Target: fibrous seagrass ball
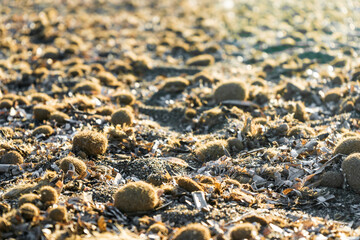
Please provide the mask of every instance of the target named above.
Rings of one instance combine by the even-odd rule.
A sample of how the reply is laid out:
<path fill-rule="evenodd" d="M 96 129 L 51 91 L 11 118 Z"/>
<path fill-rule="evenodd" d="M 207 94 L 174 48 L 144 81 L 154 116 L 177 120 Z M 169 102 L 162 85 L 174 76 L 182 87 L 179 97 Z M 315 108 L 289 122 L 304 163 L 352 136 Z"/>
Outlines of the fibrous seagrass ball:
<path fill-rule="evenodd" d="M 131 105 L 135 103 L 136 99 L 136 98 L 131 92 L 123 91 L 121 92 L 119 92 L 113 95 L 112 97 L 115 103 L 122 105 Z"/>
<path fill-rule="evenodd" d="M 0 232 L 4 232 L 2 233 L 9 231 L 11 224 L 6 218 L 2 217 L 0 217 Z M 1 234 L 0 236 L 1 238 Z"/>
<path fill-rule="evenodd" d="M 288 136 L 303 137 L 307 138 L 311 137 L 315 135 L 315 131 L 311 128 L 306 126 L 300 125 L 296 126 L 295 126 L 291 128 L 290 128 L 287 134 Z"/>
<path fill-rule="evenodd" d="M 44 105 L 38 105 L 33 108 L 33 116 L 35 119 L 40 121 L 47 120 L 49 119 L 52 113 L 56 111 L 53 107 Z"/>
<path fill-rule="evenodd" d="M 355 107 L 354 104 L 354 102 L 352 101 L 344 100 L 340 105 L 339 112 L 341 113 L 345 113 L 353 111 Z"/>
<path fill-rule="evenodd" d="M 43 52 L 42 58 L 46 58 L 45 59 L 49 58 L 54 59 L 58 59 L 59 57 L 59 50 L 56 48 L 51 46 L 44 48 L 44 54 Z"/>
<path fill-rule="evenodd" d="M 102 71 L 100 71 L 97 76 L 101 83 L 107 86 L 116 86 L 114 85 L 118 84 L 118 82 L 117 78 L 110 72 Z"/>
<path fill-rule="evenodd" d="M 210 84 L 214 82 L 214 78 L 207 73 L 205 72 L 200 72 L 196 74 L 193 77 L 193 81 L 196 82 L 201 82 L 205 84 Z"/>
<path fill-rule="evenodd" d="M 225 152 L 228 148 L 228 142 L 224 140 L 214 140 L 198 147 L 199 148 L 195 149 L 195 154 L 200 161 L 207 161 L 216 160 L 220 157 L 226 154 L 225 153 Z"/>
<path fill-rule="evenodd" d="M 4 99 L 0 101 L 0 109 L 10 109 L 12 107 L 13 103 L 13 101 L 9 99 Z"/>
<path fill-rule="evenodd" d="M 40 200 L 44 203 L 53 204 L 57 202 L 58 200 L 58 194 L 55 188 L 54 188 L 50 186 L 45 186 L 40 189 Z"/>
<path fill-rule="evenodd" d="M 89 81 L 84 81 L 75 85 L 74 90 L 75 93 L 88 94 L 86 95 L 99 94 L 101 91 L 101 86 L 97 83 Z"/>
<path fill-rule="evenodd" d="M 179 177 L 176 181 L 179 186 L 180 187 L 190 192 L 197 191 L 202 191 L 203 189 L 199 184 L 190 178 L 188 177 Z"/>
<path fill-rule="evenodd" d="M 10 151 L 6 153 L 1 157 L 0 162 L 3 164 L 22 164 L 23 162 L 23 158 L 21 154 L 16 151 Z"/>
<path fill-rule="evenodd" d="M 337 188 L 341 188 L 343 184 L 344 180 L 342 173 L 334 171 L 326 171 L 321 177 L 321 183 L 320 181 L 321 186 L 328 187 Z"/>
<path fill-rule="evenodd" d="M 297 103 L 292 103 L 287 106 L 289 112 L 294 114 L 294 118 L 300 121 L 304 122 L 309 119 L 308 113 L 306 111 L 304 103 L 300 102 L 295 102 Z"/>
<path fill-rule="evenodd" d="M 31 100 L 34 104 L 36 102 L 41 103 L 46 103 L 48 101 L 52 100 L 52 99 L 48 94 L 44 93 L 35 93 L 31 94 Z"/>
<path fill-rule="evenodd" d="M 270 127 L 270 131 L 271 129 L 275 134 L 283 136 L 284 135 L 288 133 L 289 129 L 289 125 L 286 123 L 282 123 L 277 125 L 277 124 Z"/>
<path fill-rule="evenodd" d="M 69 156 L 64 158 L 60 161 L 60 165 L 59 167 L 66 173 L 70 168 L 71 163 L 74 167 L 76 172 L 81 176 L 82 176 L 86 175 L 87 171 L 87 167 L 85 163 L 81 160 L 77 158 Z"/>
<path fill-rule="evenodd" d="M 19 96 L 14 100 L 14 104 L 15 103 L 21 106 L 25 106 L 30 105 L 30 103 L 28 99 L 24 96 Z"/>
<path fill-rule="evenodd" d="M 324 102 L 336 102 L 340 101 L 340 100 L 342 96 L 342 90 L 339 88 L 336 88 L 332 89 L 327 92 L 326 93 L 324 97 Z"/>
<path fill-rule="evenodd" d="M 94 63 L 90 65 L 92 71 L 95 72 L 101 72 L 105 70 L 103 66 L 104 65 L 102 65 L 99 63 Z"/>
<path fill-rule="evenodd" d="M 155 223 L 153 224 L 149 227 L 147 231 L 148 233 L 152 233 L 159 234 L 159 233 L 166 236 L 168 234 L 168 230 L 164 224 L 162 223 Z"/>
<path fill-rule="evenodd" d="M 269 125 L 269 120 L 267 118 L 261 117 L 256 117 L 258 118 L 254 118 L 252 121 L 253 124 L 257 124 L 264 125 L 264 126 Z"/>
<path fill-rule="evenodd" d="M 105 153 L 106 150 L 108 145 L 108 141 L 105 135 L 99 132 L 95 131 L 86 130 L 84 131 L 79 132 L 74 136 L 73 141 L 73 150 L 78 151 L 82 151 L 89 155 L 97 155 Z"/>
<path fill-rule="evenodd" d="M 230 232 L 230 239 L 233 240 L 253 239 L 257 236 L 258 229 L 257 231 L 257 229 L 253 224 L 249 223 L 241 223 L 232 228 Z"/>
<path fill-rule="evenodd" d="M 153 186 L 143 181 L 128 183 L 120 188 L 114 195 L 114 206 L 120 210 L 124 212 L 130 212 L 149 211 L 154 209 L 158 205 L 159 201 L 158 197 L 157 192 Z"/>
<path fill-rule="evenodd" d="M 63 222 L 67 220 L 67 209 L 65 207 L 61 206 L 60 207 L 52 208 L 49 213 L 49 215 L 50 219 L 51 219 L 58 222 Z"/>
<path fill-rule="evenodd" d="M 214 178 L 207 176 L 202 176 L 199 178 L 200 182 L 200 183 L 209 184 L 214 184 L 215 182 Z"/>
<path fill-rule="evenodd" d="M 214 64 L 215 60 L 213 56 L 209 54 L 202 54 L 204 55 L 199 55 L 191 58 L 186 61 L 186 65 L 191 66 L 208 66 Z"/>
<path fill-rule="evenodd" d="M 153 173 L 149 175 L 146 180 L 147 182 L 153 184 L 155 186 L 159 186 L 163 184 L 171 181 L 171 176 L 169 174 Z"/>
<path fill-rule="evenodd" d="M 231 137 L 226 140 L 228 144 L 229 148 L 232 152 L 238 152 L 244 149 L 244 145 L 242 141 L 240 139 L 233 137 Z"/>
<path fill-rule="evenodd" d="M 14 130 L 12 128 L 8 127 L 0 127 L 0 137 L 4 137 L 3 136 L 7 138 L 12 138 L 14 135 Z"/>
<path fill-rule="evenodd" d="M 20 208 L 20 213 L 23 218 L 27 221 L 32 221 L 35 217 L 39 216 L 39 210 L 34 204 L 30 203 L 24 203 Z"/>
<path fill-rule="evenodd" d="M 19 199 L 18 204 L 20 206 L 21 206 L 26 203 L 29 203 L 36 204 L 36 202 L 40 201 L 40 196 L 36 194 L 30 193 L 22 195 Z"/>
<path fill-rule="evenodd" d="M 44 134 L 45 136 L 49 136 L 53 134 L 54 133 L 54 129 L 51 126 L 47 125 L 42 125 L 44 126 L 40 126 L 34 129 L 34 131 L 32 133 L 33 136 L 38 136 L 36 135 Z"/>
<path fill-rule="evenodd" d="M 224 121 L 225 117 L 223 112 L 222 109 L 216 107 L 205 111 L 201 114 L 199 121 L 200 124 L 205 126 L 212 127 L 218 125 L 216 124 L 220 124 L 224 123 Z"/>
<path fill-rule="evenodd" d="M 76 97 L 72 99 L 72 103 L 80 110 L 85 110 L 94 109 L 96 105 L 95 100 L 87 96 L 83 95 L 76 95 Z"/>
<path fill-rule="evenodd" d="M 114 107 L 110 106 L 103 106 L 96 109 L 96 114 L 98 114 L 104 116 L 108 116 L 112 115 L 115 110 L 114 111 Z"/>
<path fill-rule="evenodd" d="M 199 223 L 193 223 L 179 229 L 175 234 L 173 238 L 173 240 L 190 240 L 188 239 L 197 240 L 209 240 L 211 239 L 211 235 L 209 229 Z"/>
<path fill-rule="evenodd" d="M 360 137 L 348 137 L 339 142 L 335 148 L 334 153 L 334 154 L 338 154 L 338 153 L 342 154 L 346 154 L 348 155 L 352 153 L 359 152 L 360 152 Z"/>
<path fill-rule="evenodd" d="M 341 135 L 343 139 L 350 137 L 359 137 L 360 135 L 358 133 L 354 132 L 346 132 Z"/>
<path fill-rule="evenodd" d="M 342 169 L 345 174 L 346 179 L 349 185 L 355 192 L 360 193 L 360 153 L 354 153 L 350 155 L 342 162 Z"/>
<path fill-rule="evenodd" d="M 161 91 L 162 90 L 169 93 L 176 93 L 184 91 L 189 84 L 189 81 L 186 79 L 182 77 L 171 77 L 173 78 L 169 78 L 165 79 L 163 86 L 161 87 Z"/>
<path fill-rule="evenodd" d="M 258 223 L 263 226 L 267 225 L 268 223 L 268 221 L 265 217 L 261 217 L 261 216 L 254 214 L 250 214 L 252 215 L 247 216 L 242 219 L 245 222 L 254 223 L 254 222 Z"/>
<path fill-rule="evenodd" d="M 69 115 L 66 115 L 68 114 L 61 112 L 57 111 L 52 113 L 51 114 L 49 120 L 54 120 L 56 123 L 62 125 L 60 124 L 65 124 L 67 121 L 68 120 L 70 119 Z"/>
<path fill-rule="evenodd" d="M 197 111 L 195 109 L 191 108 L 187 108 L 185 111 L 184 116 L 185 114 L 185 119 L 189 120 L 195 118 L 197 113 Z"/>
<path fill-rule="evenodd" d="M 246 86 L 243 82 L 239 81 L 230 81 L 221 84 L 215 89 L 214 96 L 216 102 L 219 103 L 226 100 L 238 100 L 243 101 L 241 100 L 246 100 L 248 95 L 248 90 Z"/>
<path fill-rule="evenodd" d="M 134 117 L 132 113 L 129 109 L 125 108 L 120 108 L 111 115 L 111 120 L 112 124 L 117 125 L 121 125 L 121 126 L 125 125 L 130 126 L 133 124 Z"/>

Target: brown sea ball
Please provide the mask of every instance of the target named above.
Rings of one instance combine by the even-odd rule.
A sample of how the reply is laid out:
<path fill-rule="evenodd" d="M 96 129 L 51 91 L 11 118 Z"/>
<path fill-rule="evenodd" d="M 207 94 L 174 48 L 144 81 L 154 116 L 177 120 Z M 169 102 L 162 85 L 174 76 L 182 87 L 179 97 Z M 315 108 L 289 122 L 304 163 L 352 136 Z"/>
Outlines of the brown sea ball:
<path fill-rule="evenodd" d="M 89 81 L 84 81 L 75 85 L 74 90 L 75 93 L 87 94 L 88 95 L 96 94 L 100 94 L 101 90 L 101 86 L 97 83 Z"/>
<path fill-rule="evenodd" d="M 210 127 L 215 126 L 224 122 L 224 118 L 225 118 L 223 111 L 219 108 L 216 107 L 205 111 L 201 114 L 199 121 L 200 124 L 203 125 Z"/>
<path fill-rule="evenodd" d="M 188 177 L 179 177 L 176 181 L 179 186 L 187 191 L 191 192 L 196 191 L 202 191 L 203 189 L 199 184 L 190 178 Z"/>
<path fill-rule="evenodd" d="M 51 114 L 49 120 L 53 120 L 58 124 L 64 124 L 70 119 L 69 115 L 66 115 L 68 114 L 61 112 L 57 111 L 52 113 Z"/>
<path fill-rule="evenodd" d="M 129 109 L 125 108 L 121 108 L 117 110 L 111 115 L 111 122 L 113 123 L 111 124 L 124 126 L 125 125 L 130 126 L 133 124 L 134 118 L 133 114 L 132 113 Z"/>
<path fill-rule="evenodd" d="M 12 128 L 8 127 L 0 127 L 0 137 L 4 136 L 4 137 L 8 138 L 12 138 L 14 135 L 14 130 Z"/>
<path fill-rule="evenodd" d="M 12 93 L 10 93 L 3 95 L 4 96 L 0 99 L 2 100 L 7 99 L 14 101 L 16 100 L 18 96 L 17 95 Z"/>
<path fill-rule="evenodd" d="M 209 229 L 199 223 L 193 223 L 179 229 L 175 234 L 173 238 L 173 240 L 209 240 L 211 239 L 211 235 Z"/>
<path fill-rule="evenodd" d="M 26 106 L 30 105 L 30 103 L 28 99 L 26 97 L 22 96 L 18 96 L 14 101 L 14 103 L 16 103 L 18 105 L 22 106 Z"/>
<path fill-rule="evenodd" d="M 87 172 L 87 167 L 85 163 L 81 160 L 77 158 L 69 156 L 67 157 L 66 157 L 61 160 L 60 159 L 60 163 L 59 167 L 66 173 L 70 168 L 70 164 L 72 164 L 74 167 L 76 172 L 81 176 L 85 176 Z"/>
<path fill-rule="evenodd" d="M 224 140 L 215 140 L 202 145 L 201 145 L 196 149 L 195 150 L 195 154 L 200 161 L 208 161 L 215 160 L 224 155 L 225 155 L 225 152 L 228 148 L 228 142 Z"/>
<path fill-rule="evenodd" d="M 269 120 L 265 118 L 261 117 L 257 117 L 259 118 L 254 118 L 252 122 L 254 124 L 265 125 L 263 126 L 269 125 Z"/>
<path fill-rule="evenodd" d="M 214 97 L 217 103 L 220 103 L 226 100 L 238 100 L 243 101 L 241 100 L 246 100 L 248 96 L 248 90 L 244 82 L 238 81 L 228 81 L 230 82 L 225 82 L 221 84 L 216 88 L 214 93 Z"/>
<path fill-rule="evenodd" d="M 132 93 L 125 91 L 121 91 L 123 92 L 119 92 L 113 95 L 112 97 L 115 103 L 117 103 L 121 105 L 131 105 L 135 103 L 136 99 L 136 98 Z"/>
<path fill-rule="evenodd" d="M 159 233 L 165 236 L 168 234 L 168 230 L 166 226 L 162 223 L 156 223 L 152 224 L 148 229 L 147 232 L 150 233 L 154 233 L 159 234 Z"/>
<path fill-rule="evenodd" d="M 98 114 L 104 116 L 108 116 L 113 115 L 111 114 L 115 111 L 114 107 L 110 106 L 103 106 L 96 109 L 96 114 Z"/>
<path fill-rule="evenodd" d="M 233 137 L 231 137 L 226 140 L 228 144 L 229 147 L 228 147 L 231 152 L 238 152 L 244 149 L 244 145 L 242 141 L 240 139 Z"/>
<path fill-rule="evenodd" d="M 92 71 L 96 72 L 100 72 L 104 71 L 104 69 L 103 65 L 102 65 L 99 63 L 94 63 L 90 65 Z"/>
<path fill-rule="evenodd" d="M 131 66 L 132 68 L 134 73 L 138 75 L 143 74 L 141 73 L 148 71 L 146 70 L 152 69 L 152 63 L 151 59 L 146 56 L 136 56 L 136 58 L 135 59 L 131 59 Z"/>
<path fill-rule="evenodd" d="M 191 58 L 186 61 L 186 65 L 191 66 L 208 66 L 214 64 L 215 60 L 213 56 L 209 54 L 202 54 L 204 55 L 199 55 Z"/>
<path fill-rule="evenodd" d="M 195 109 L 191 108 L 187 108 L 185 111 L 184 116 L 185 114 L 185 119 L 189 120 L 195 118 L 197 113 L 197 111 Z"/>
<path fill-rule="evenodd" d="M 118 84 L 118 80 L 117 79 L 111 72 L 101 71 L 100 71 L 97 76 L 101 83 L 107 86 L 114 86 Z"/>
<path fill-rule="evenodd" d="M 153 173 L 149 175 L 146 180 L 147 182 L 153 184 L 155 186 L 159 186 L 163 184 L 171 181 L 171 176 L 168 174 L 164 174 L 158 173 L 160 174 L 154 173 Z"/>
<path fill-rule="evenodd" d="M 43 203 L 52 204 L 56 203 L 58 200 L 58 194 L 55 188 L 54 188 L 50 186 L 45 186 L 40 189 L 40 199 Z"/>
<path fill-rule="evenodd" d="M 268 224 L 268 220 L 264 217 L 259 216 L 255 214 L 250 214 L 252 215 L 247 216 L 242 219 L 245 222 L 254 223 L 254 222 L 258 223 L 263 226 L 267 225 Z"/>
<path fill-rule="evenodd" d="M 0 233 L 8 232 L 10 230 L 11 224 L 6 218 L 2 217 L 0 217 Z M 1 233 L 0 236 L 1 238 Z"/>
<path fill-rule="evenodd" d="M 95 155 L 104 154 L 106 151 L 108 145 L 108 141 L 105 135 L 96 131 L 87 130 L 79 132 L 74 136 L 73 141 L 73 149 L 76 151 L 84 151 L 86 154 L 91 155 Z"/>
<path fill-rule="evenodd" d="M 31 97 L 31 102 L 44 103 L 46 103 L 48 101 L 52 100 L 52 99 L 48 94 L 44 93 L 34 93 L 30 95 Z"/>
<path fill-rule="evenodd" d="M 294 118 L 300 121 L 304 122 L 309 119 L 309 117 L 305 109 L 305 107 L 304 103 L 300 102 L 295 102 L 297 103 L 289 104 L 288 109 L 289 112 L 294 114 Z"/>
<path fill-rule="evenodd" d="M 34 131 L 32 133 L 33 136 L 36 136 L 40 134 L 44 134 L 45 136 L 49 136 L 53 134 L 54 133 L 54 129 L 51 126 L 47 125 L 42 125 L 44 126 L 40 126 L 34 129 Z"/>
<path fill-rule="evenodd" d="M 63 222 L 67 220 L 67 209 L 65 207 L 61 206 L 60 207 L 52 208 L 49 213 L 49 217 L 54 221 L 61 222 Z"/>
<path fill-rule="evenodd" d="M 169 93 L 176 93 L 184 91 L 189 84 L 189 81 L 186 79 L 182 77 L 172 77 L 164 80 L 164 83 L 160 90 L 162 90 Z"/>
<path fill-rule="evenodd" d="M 251 82 L 251 85 L 256 86 L 263 87 L 267 87 L 267 82 L 264 80 L 260 78 L 256 79 Z"/>
<path fill-rule="evenodd" d="M 114 206 L 120 210 L 124 212 L 132 212 L 149 211 L 154 209 L 158 205 L 159 201 L 158 197 L 157 192 L 153 186 L 147 183 L 142 181 L 128 183 L 123 186 L 115 193 L 114 198 Z"/>
<path fill-rule="evenodd" d="M 269 129 L 273 131 L 274 131 L 275 134 L 279 135 L 283 136 L 281 135 L 286 135 L 288 133 L 289 129 L 289 125 L 286 123 L 282 123 L 274 125 Z"/>
<path fill-rule="evenodd" d="M 214 178 L 212 177 L 206 176 L 202 176 L 199 178 L 200 182 L 200 183 L 209 184 L 214 184 L 215 182 Z"/>
<path fill-rule="evenodd" d="M 253 239 L 257 236 L 258 232 L 257 228 L 252 224 L 250 223 L 242 223 L 237 225 L 230 230 L 230 239 L 233 240 L 252 239 Z"/>
<path fill-rule="evenodd" d="M 22 164 L 24 160 L 21 154 L 16 151 L 9 151 L 2 156 L 0 160 L 1 164 Z"/>
<path fill-rule="evenodd" d="M 345 174 L 346 180 L 349 185 L 355 192 L 360 193 L 360 153 L 354 153 L 350 155 L 342 162 L 342 169 Z"/>
<path fill-rule="evenodd" d="M 327 92 L 326 93 L 324 97 L 324 102 L 336 102 L 340 101 L 341 97 L 342 97 L 342 93 L 341 89 L 337 88 L 333 88 L 335 89 L 332 89 Z"/>
<path fill-rule="evenodd" d="M 38 105 L 33 108 L 33 116 L 35 119 L 40 121 L 47 120 L 49 119 L 52 113 L 56 111 L 53 107 L 44 105 Z"/>
<path fill-rule="evenodd" d="M 13 101 L 9 99 L 4 99 L 0 101 L 0 109 L 10 109 L 13 105 Z"/>
<path fill-rule="evenodd" d="M 21 206 L 26 203 L 30 203 L 35 204 L 39 201 L 40 201 L 40 196 L 36 194 L 30 193 L 28 193 L 23 195 L 19 198 L 18 205 Z"/>
<path fill-rule="evenodd" d="M 315 135 L 315 131 L 311 128 L 306 126 L 300 125 L 299 126 L 295 126 L 289 129 L 288 133 L 287 134 L 288 136 L 303 137 L 307 138 L 311 137 Z"/>
<path fill-rule="evenodd" d="M 340 141 L 335 148 L 334 153 L 334 154 L 338 154 L 339 153 L 348 155 L 352 153 L 360 152 L 360 137 L 349 137 Z"/>
<path fill-rule="evenodd" d="M 210 84 L 214 83 L 214 78 L 207 73 L 205 72 L 200 72 L 196 74 L 193 77 L 193 81 L 196 82 L 202 82 L 204 84 Z"/>
<path fill-rule="evenodd" d="M 43 52 L 42 58 L 49 59 L 47 58 L 54 59 L 58 59 L 59 55 L 59 53 L 58 49 L 52 46 L 49 46 L 44 49 L 44 54 Z"/>
<path fill-rule="evenodd" d="M 26 203 L 22 205 L 19 210 L 22 217 L 27 221 L 32 221 L 34 218 L 39 216 L 40 211 L 39 210 L 34 204 L 30 203 Z"/>
<path fill-rule="evenodd" d="M 348 80 L 346 76 L 343 74 L 338 74 L 338 75 L 332 78 L 331 77 L 331 82 L 335 85 L 341 85 L 347 81 Z"/>
<path fill-rule="evenodd" d="M 320 181 L 321 186 L 328 187 L 337 188 L 341 188 L 343 184 L 344 180 L 343 174 L 341 172 L 331 171 L 326 171 L 321 177 L 321 183 Z"/>

